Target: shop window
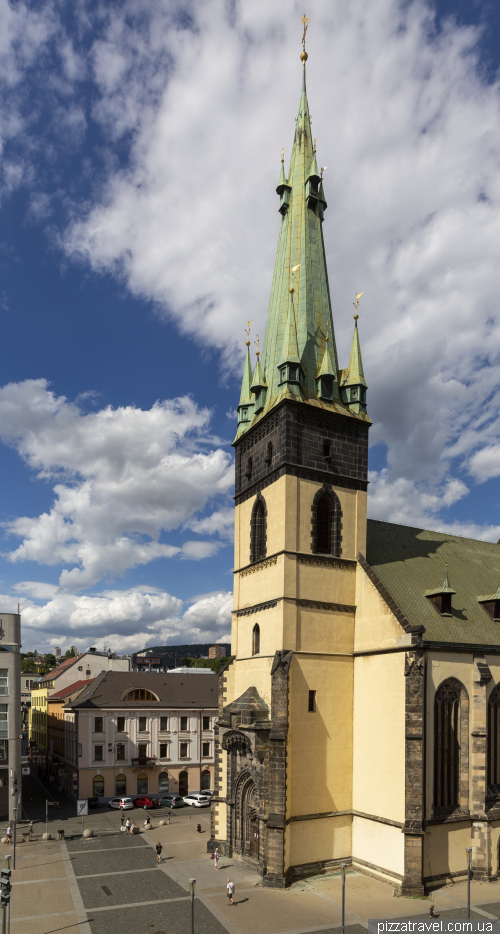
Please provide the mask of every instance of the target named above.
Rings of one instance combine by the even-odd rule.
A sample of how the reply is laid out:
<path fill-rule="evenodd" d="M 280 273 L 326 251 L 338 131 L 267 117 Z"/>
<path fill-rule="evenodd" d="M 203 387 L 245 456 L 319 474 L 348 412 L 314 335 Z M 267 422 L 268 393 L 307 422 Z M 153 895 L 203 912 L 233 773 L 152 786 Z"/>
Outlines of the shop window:
<path fill-rule="evenodd" d="M 210 790 L 211 786 L 211 777 L 210 770 L 202 770 L 201 777 L 201 791 Z"/>
<path fill-rule="evenodd" d="M 115 795 L 119 795 L 124 796 L 126 795 L 126 776 L 122 774 L 118 774 L 116 778 L 115 785 Z"/>
<path fill-rule="evenodd" d="M 161 793 L 169 793 L 169 777 L 167 772 L 161 772 L 159 776 L 158 791 Z"/>
<path fill-rule="evenodd" d="M 148 776 L 144 773 L 140 773 L 137 778 L 137 795 L 144 795 L 148 793 Z"/>
<path fill-rule="evenodd" d="M 99 775 L 93 778 L 93 797 L 100 796 L 104 796 L 104 781 L 103 777 Z"/>

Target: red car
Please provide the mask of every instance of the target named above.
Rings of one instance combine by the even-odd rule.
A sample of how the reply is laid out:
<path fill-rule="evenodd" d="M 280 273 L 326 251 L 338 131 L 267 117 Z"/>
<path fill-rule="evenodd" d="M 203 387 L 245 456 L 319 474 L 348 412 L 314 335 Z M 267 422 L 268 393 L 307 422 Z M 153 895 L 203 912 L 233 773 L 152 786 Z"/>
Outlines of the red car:
<path fill-rule="evenodd" d="M 150 798 L 146 796 L 135 797 L 134 801 L 135 807 L 140 808 L 148 809 L 152 808 L 156 808 L 160 806 L 160 802 L 156 799 Z"/>

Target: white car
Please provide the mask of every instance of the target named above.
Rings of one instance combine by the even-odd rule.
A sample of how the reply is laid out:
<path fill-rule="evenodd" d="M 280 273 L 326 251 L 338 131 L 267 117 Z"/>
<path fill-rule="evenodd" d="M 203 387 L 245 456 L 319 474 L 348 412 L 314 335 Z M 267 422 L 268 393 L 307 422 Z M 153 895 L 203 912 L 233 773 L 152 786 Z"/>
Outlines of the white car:
<path fill-rule="evenodd" d="M 116 797 L 109 801 L 107 805 L 110 808 L 114 808 L 122 810 L 134 808 L 135 807 L 134 803 L 131 798 L 127 797 Z"/>
<path fill-rule="evenodd" d="M 184 803 L 191 806 L 196 807 L 209 807 L 211 802 L 209 797 L 199 794 L 193 793 L 184 797 Z"/>
<path fill-rule="evenodd" d="M 215 791 L 210 789 L 208 790 L 197 790 L 190 793 L 190 795 L 198 795 L 211 798 L 215 793 Z"/>

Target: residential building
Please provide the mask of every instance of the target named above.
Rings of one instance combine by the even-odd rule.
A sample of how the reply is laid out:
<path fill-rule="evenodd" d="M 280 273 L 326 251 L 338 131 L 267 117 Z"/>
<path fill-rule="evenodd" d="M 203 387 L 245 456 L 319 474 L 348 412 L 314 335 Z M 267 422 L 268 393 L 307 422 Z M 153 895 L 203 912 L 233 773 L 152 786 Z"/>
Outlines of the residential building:
<path fill-rule="evenodd" d="M 77 698 L 83 689 L 91 683 L 87 680 L 82 680 L 56 691 L 47 697 L 47 746 L 48 752 L 47 761 L 48 771 L 59 784 L 64 784 L 65 768 L 65 732 L 64 709 L 66 705 Z"/>
<path fill-rule="evenodd" d="M 31 706 L 29 712 L 29 743 L 30 747 L 31 761 L 36 763 L 39 767 L 44 767 L 45 763 L 44 758 L 46 754 L 48 746 L 47 739 L 47 700 L 49 693 L 49 689 L 46 684 L 41 684 L 39 679 L 34 684 L 31 691 Z"/>
<path fill-rule="evenodd" d="M 226 657 L 226 651 L 225 647 L 220 645 L 216 645 L 209 648 L 208 655 L 209 659 L 224 658 Z"/>
<path fill-rule="evenodd" d="M 433 885 L 466 878 L 468 846 L 475 881 L 500 878 L 500 628 L 499 545 L 367 519 L 367 461 L 369 418 L 356 308 L 350 363 L 341 369 L 337 359 L 322 227 L 327 206 L 310 127 L 304 52 L 302 89 L 288 175 L 283 160 L 277 190 L 282 219 L 264 343 L 253 368 L 248 349 L 243 374 L 235 449 L 235 575 L 231 649 L 233 657 L 220 672 L 216 794 L 212 811 L 212 841 L 224 854 L 252 858 L 266 885 L 282 887 L 301 876 L 346 865 L 390 883 L 401 894 L 420 896 Z"/>
<path fill-rule="evenodd" d="M 214 727 L 217 711 L 218 678 L 211 672 L 189 670 L 191 675 L 173 674 L 163 677 L 154 673 L 103 672 L 71 702 L 64 707 L 65 732 L 66 788 L 73 787 L 73 773 L 78 773 L 76 793 L 80 797 L 149 794 L 156 796 L 171 790 L 186 795 L 189 789 L 213 788 L 214 776 Z"/>
<path fill-rule="evenodd" d="M 19 614 L 11 613 L 0 613 L 0 777 L 0 819 L 14 818 L 14 807 L 18 806 L 21 790 L 21 744 L 20 740 L 21 726 L 20 666 L 21 662 L 20 650 L 21 644 L 21 618 Z"/>

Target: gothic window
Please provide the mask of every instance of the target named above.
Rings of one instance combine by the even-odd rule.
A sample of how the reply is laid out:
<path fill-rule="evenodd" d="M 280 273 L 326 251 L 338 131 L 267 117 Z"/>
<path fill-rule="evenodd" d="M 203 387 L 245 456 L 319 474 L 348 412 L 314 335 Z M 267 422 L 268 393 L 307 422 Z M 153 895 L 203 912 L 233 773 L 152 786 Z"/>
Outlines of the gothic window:
<path fill-rule="evenodd" d="M 312 549 L 314 553 L 329 554 L 338 558 L 341 554 L 341 524 L 342 514 L 339 500 L 335 493 L 325 485 L 314 497 L 312 509 Z"/>
<path fill-rule="evenodd" d="M 265 557 L 266 553 L 266 520 L 267 512 L 264 500 L 260 493 L 258 494 L 252 510 L 251 521 L 251 532 L 250 563 L 254 563 Z"/>
<path fill-rule="evenodd" d="M 493 690 L 490 696 L 488 704 L 487 743 L 487 778 L 488 792 L 491 794 L 500 794 L 500 787 L 490 787 L 493 786 L 500 786 L 500 683 Z"/>
<path fill-rule="evenodd" d="M 245 472 L 245 477 L 249 480 L 251 479 L 253 466 L 252 457 L 250 456 L 247 460 Z"/>
<path fill-rule="evenodd" d="M 464 686 L 456 678 L 449 678 L 441 684 L 435 695 L 434 714 L 434 809 L 437 816 L 448 814 L 459 807 L 464 811 L 468 811 L 468 696 Z"/>
<path fill-rule="evenodd" d="M 258 624 L 253 627 L 252 640 L 252 655 L 260 654 L 260 628 Z"/>
<path fill-rule="evenodd" d="M 266 465 L 267 463 L 268 468 L 270 467 L 272 462 L 273 450 L 272 443 L 268 441 L 267 447 L 267 451 L 265 461 Z"/>

